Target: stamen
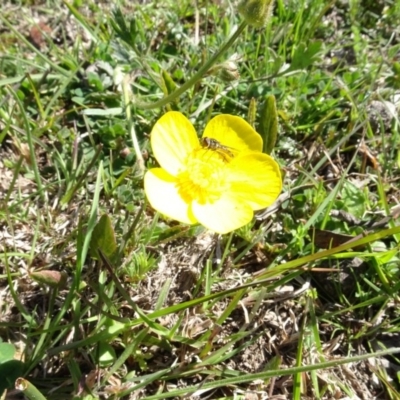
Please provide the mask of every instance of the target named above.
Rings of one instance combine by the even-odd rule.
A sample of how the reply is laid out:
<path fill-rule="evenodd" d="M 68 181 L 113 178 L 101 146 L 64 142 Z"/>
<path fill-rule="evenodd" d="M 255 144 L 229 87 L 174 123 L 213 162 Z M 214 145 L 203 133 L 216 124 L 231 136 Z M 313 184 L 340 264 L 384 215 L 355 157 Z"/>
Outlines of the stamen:
<path fill-rule="evenodd" d="M 194 200 L 201 204 L 212 203 L 219 199 L 224 191 L 226 191 L 228 186 L 226 176 L 227 171 L 226 162 L 219 153 L 205 149 L 200 149 L 193 152 L 193 156 L 188 158 L 185 170 L 178 174 L 177 179 L 177 186 L 179 193 L 186 202 L 190 202 Z"/>

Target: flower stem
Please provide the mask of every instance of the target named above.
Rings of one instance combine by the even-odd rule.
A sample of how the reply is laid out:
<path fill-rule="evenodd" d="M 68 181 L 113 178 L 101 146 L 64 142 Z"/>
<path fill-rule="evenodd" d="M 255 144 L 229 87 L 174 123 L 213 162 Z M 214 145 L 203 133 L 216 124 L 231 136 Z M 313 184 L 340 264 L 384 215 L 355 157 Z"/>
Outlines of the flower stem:
<path fill-rule="evenodd" d="M 128 123 L 128 127 L 131 137 L 132 142 L 136 156 L 136 160 L 137 166 L 141 174 L 143 174 L 145 169 L 145 165 L 143 157 L 135 130 L 134 123 L 132 119 L 130 104 L 132 94 L 128 85 L 128 76 L 126 76 L 124 80 L 122 85 L 123 95 L 125 106 L 126 115 Z"/>
<path fill-rule="evenodd" d="M 203 65 L 193 77 L 175 91 L 169 95 L 157 101 L 152 103 L 137 101 L 135 103 L 136 106 L 143 109 L 152 109 L 162 107 L 169 103 L 173 101 L 186 91 L 202 78 L 205 73 L 213 66 L 220 56 L 228 50 L 233 44 L 247 26 L 247 22 L 243 21 L 241 24 L 227 42 Z"/>

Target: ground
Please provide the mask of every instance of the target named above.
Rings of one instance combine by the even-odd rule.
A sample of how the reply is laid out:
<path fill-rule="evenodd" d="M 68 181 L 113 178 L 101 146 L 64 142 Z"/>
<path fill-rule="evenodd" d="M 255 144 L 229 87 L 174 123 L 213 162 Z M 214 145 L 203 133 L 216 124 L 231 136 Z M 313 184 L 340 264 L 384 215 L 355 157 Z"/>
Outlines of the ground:
<path fill-rule="evenodd" d="M 398 115 L 400 94 L 399 26 L 400 4 L 387 1 L 276 1 L 271 18 L 264 28 L 248 27 L 205 76 L 172 102 L 156 108 L 147 105 L 183 86 L 229 38 L 242 21 L 236 2 L 222 1 L 64 2 L 48 1 L 4 2 L 0 19 L 0 372 L 0 390 L 5 398 L 33 398 L 32 385 L 46 398 L 213 399 L 399 399 L 399 280 L 400 148 Z M 149 206 L 143 188 L 143 171 L 158 165 L 148 140 L 155 122 L 168 110 L 178 110 L 191 119 L 199 136 L 210 118 L 221 113 L 242 116 L 261 134 L 282 171 L 283 191 L 273 206 L 256 212 L 251 223 L 227 235 L 218 235 L 198 225 L 189 226 L 163 217 Z"/>

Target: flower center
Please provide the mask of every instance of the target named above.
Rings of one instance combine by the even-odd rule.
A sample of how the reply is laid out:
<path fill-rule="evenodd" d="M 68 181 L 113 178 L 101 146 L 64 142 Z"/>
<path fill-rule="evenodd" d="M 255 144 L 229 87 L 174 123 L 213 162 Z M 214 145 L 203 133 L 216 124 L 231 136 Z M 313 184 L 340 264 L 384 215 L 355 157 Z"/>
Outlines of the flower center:
<path fill-rule="evenodd" d="M 201 204 L 212 203 L 219 199 L 223 193 L 230 189 L 226 179 L 227 171 L 227 164 L 231 158 L 222 152 L 210 149 L 198 148 L 188 158 L 186 164 L 186 168 L 177 174 L 177 186 L 179 193 L 185 201 L 189 203 L 194 200 Z"/>

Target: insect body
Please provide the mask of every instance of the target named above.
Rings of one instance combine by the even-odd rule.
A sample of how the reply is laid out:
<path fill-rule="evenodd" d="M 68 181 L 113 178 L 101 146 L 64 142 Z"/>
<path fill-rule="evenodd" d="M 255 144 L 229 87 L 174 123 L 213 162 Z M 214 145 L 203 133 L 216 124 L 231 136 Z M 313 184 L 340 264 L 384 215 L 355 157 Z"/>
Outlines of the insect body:
<path fill-rule="evenodd" d="M 203 148 L 212 150 L 216 151 L 221 154 L 225 155 L 229 157 L 234 157 L 234 155 L 230 149 L 226 146 L 222 145 L 218 140 L 211 138 L 207 137 L 203 137 L 200 141 L 201 145 Z"/>

